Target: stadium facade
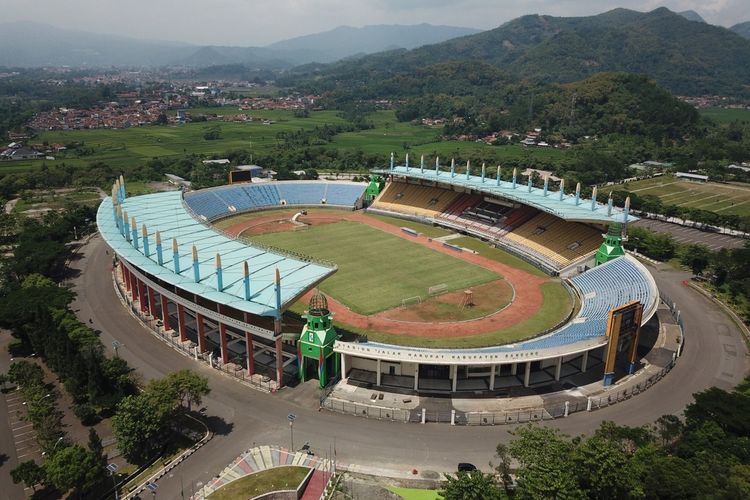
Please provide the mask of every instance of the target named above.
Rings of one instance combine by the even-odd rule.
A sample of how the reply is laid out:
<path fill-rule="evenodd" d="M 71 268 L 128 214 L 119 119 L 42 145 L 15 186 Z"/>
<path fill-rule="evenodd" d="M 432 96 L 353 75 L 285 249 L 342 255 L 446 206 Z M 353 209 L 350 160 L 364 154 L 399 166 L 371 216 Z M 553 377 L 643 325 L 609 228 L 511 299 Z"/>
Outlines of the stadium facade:
<path fill-rule="evenodd" d="M 607 353 L 629 351 L 628 370 L 635 369 L 635 336 L 610 337 L 611 311 L 630 304 L 640 304 L 638 327 L 653 317 L 658 305 L 658 290 L 648 270 L 635 259 L 615 250 L 602 254 L 602 233 L 637 220 L 627 212 L 612 206 L 581 198 L 580 186 L 572 193 L 565 193 L 564 180 L 554 191 L 545 179 L 543 188 L 519 181 L 514 170 L 510 181 L 502 181 L 499 170 L 491 179 L 484 168 L 458 172 L 455 166 L 426 168 L 423 161 L 418 167 L 392 165 L 379 173 L 388 179 L 381 190 L 358 182 L 294 181 L 231 185 L 185 193 L 177 191 L 127 197 L 123 178 L 114 184 L 112 194 L 98 207 L 97 222 L 101 235 L 115 254 L 116 276 L 126 299 L 144 316 L 152 319 L 209 362 L 244 370 L 247 376 L 263 377 L 279 386 L 310 376 L 305 364 L 317 362 L 317 377 L 322 383 L 338 376 L 353 382 L 420 392 L 498 392 L 512 380 L 525 387 L 553 377 L 556 381 L 572 371 L 586 372 L 595 360 L 597 365 L 606 363 Z M 346 341 L 337 335 L 321 306 L 303 327 L 309 337 L 299 338 L 303 328 L 289 332 L 284 315 L 290 306 L 337 270 L 335 263 L 318 262 L 306 256 L 242 242 L 215 229 L 211 222 L 243 212 L 290 207 L 335 207 L 353 210 L 365 207 L 373 211 L 442 226 L 477 237 L 515 253 L 553 275 L 561 275 L 579 306 L 565 324 L 540 336 L 512 344 L 470 349 L 421 348 L 372 342 L 362 338 Z M 610 232 L 607 243 L 617 246 L 619 229 Z"/>

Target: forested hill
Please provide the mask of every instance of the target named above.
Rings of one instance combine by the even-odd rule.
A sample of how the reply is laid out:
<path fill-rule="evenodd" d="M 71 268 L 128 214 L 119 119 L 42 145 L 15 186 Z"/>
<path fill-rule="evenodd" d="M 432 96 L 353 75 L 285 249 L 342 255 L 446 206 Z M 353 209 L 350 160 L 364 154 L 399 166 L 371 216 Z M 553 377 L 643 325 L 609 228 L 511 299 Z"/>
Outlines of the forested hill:
<path fill-rule="evenodd" d="M 600 73 L 582 81 L 564 84 L 535 84 L 527 82 L 515 83 L 502 80 L 502 75 L 496 68 L 478 63 L 447 63 L 424 68 L 411 77 L 398 76 L 368 88 L 374 97 L 394 91 L 401 102 L 396 113 L 399 120 L 405 121 L 425 118 L 450 117 L 444 132 L 449 135 L 467 134 L 480 137 L 502 129 L 522 131 L 541 126 L 547 133 L 557 136 L 558 143 L 563 138 L 574 141 L 586 136 L 602 136 L 610 134 L 639 135 L 659 143 L 678 139 L 695 134 L 699 116 L 693 107 L 680 101 L 644 76 L 625 73 Z"/>
<path fill-rule="evenodd" d="M 664 7 L 647 13 L 617 9 L 595 16 L 571 18 L 531 15 L 518 18 L 495 29 L 407 51 L 391 51 L 323 67 L 299 69 L 314 72 L 319 86 L 330 86 L 333 80 L 344 86 L 359 81 L 372 81 L 401 73 L 409 73 L 421 66 L 452 61 L 478 60 L 497 66 L 515 77 L 545 82 L 573 82 L 603 71 L 621 71 L 645 74 L 674 93 L 690 95 L 713 94 L 750 95 L 750 41 L 724 28 L 688 20 Z"/>
<path fill-rule="evenodd" d="M 747 39 L 750 39 L 750 21 L 737 24 L 731 27 L 730 30 Z"/>

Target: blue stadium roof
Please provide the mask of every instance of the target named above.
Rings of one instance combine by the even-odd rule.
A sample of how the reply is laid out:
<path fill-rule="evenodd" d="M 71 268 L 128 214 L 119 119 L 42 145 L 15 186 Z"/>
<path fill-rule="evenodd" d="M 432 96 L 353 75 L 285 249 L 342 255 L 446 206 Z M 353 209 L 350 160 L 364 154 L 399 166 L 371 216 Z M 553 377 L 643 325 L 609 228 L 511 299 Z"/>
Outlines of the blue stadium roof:
<path fill-rule="evenodd" d="M 97 215 L 98 229 L 107 244 L 123 259 L 166 282 L 188 292 L 198 294 L 208 299 L 244 312 L 273 317 L 276 313 L 276 300 L 274 288 L 275 270 L 279 269 L 281 280 L 281 298 L 282 310 L 295 301 L 298 297 L 335 272 L 336 268 L 289 256 L 278 252 L 241 243 L 196 220 L 184 205 L 181 192 L 173 191 L 127 198 L 120 204 L 131 220 L 136 217 L 138 248 L 121 234 L 115 219 L 112 198 L 108 197 L 100 204 Z M 244 300 L 244 262 L 249 263 L 251 300 Z M 221 255 L 223 282 L 223 291 L 217 291 L 216 253 Z M 155 236 L 159 230 L 163 248 L 163 265 L 158 265 Z M 177 240 L 180 269 L 179 274 L 175 272 L 172 245 L 172 238 Z M 195 244 L 199 261 L 199 281 L 195 282 L 192 253 Z M 149 243 L 149 257 L 144 254 L 142 228 L 146 224 Z"/>
<path fill-rule="evenodd" d="M 566 193 L 561 200 L 559 191 L 548 190 L 545 196 L 544 188 L 530 187 L 519 178 L 519 182 L 514 186 L 513 182 L 498 180 L 493 176 L 494 172 L 489 171 L 484 179 L 480 176 L 456 172 L 452 176 L 450 170 L 443 166 L 439 171 L 434 168 L 395 166 L 391 169 L 378 170 L 377 173 L 394 175 L 414 179 L 425 180 L 459 187 L 468 188 L 481 193 L 503 198 L 533 207 L 537 209 L 554 215 L 565 220 L 593 223 L 609 224 L 615 222 L 624 223 L 625 214 L 623 210 L 613 207 L 610 215 L 608 205 L 597 203 L 582 198 L 577 201 L 575 195 Z M 637 221 L 638 217 L 629 214 L 627 223 Z"/>

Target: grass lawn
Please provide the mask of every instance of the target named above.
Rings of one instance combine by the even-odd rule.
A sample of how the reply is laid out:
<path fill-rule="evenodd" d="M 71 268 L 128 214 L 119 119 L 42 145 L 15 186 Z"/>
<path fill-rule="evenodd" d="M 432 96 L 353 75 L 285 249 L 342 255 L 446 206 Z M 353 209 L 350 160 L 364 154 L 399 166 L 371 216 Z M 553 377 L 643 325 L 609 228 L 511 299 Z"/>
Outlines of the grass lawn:
<path fill-rule="evenodd" d="M 543 297 L 543 304 L 540 310 L 533 316 L 518 324 L 500 331 L 479 335 L 460 337 L 433 339 L 380 333 L 368 331 L 354 333 L 365 333 L 370 341 L 401 345 L 437 348 L 471 348 L 507 344 L 531 338 L 536 336 L 560 323 L 570 314 L 574 304 L 567 290 L 558 282 L 549 282 L 541 285 Z"/>
<path fill-rule="evenodd" d="M 487 243 L 472 237 L 465 236 L 451 240 L 450 243 L 472 250 L 485 257 L 524 271 L 537 276 L 544 277 L 549 276 L 531 264 L 502 249 L 492 247 Z"/>
<path fill-rule="evenodd" d="M 309 471 L 307 467 L 288 466 L 269 469 L 237 479 L 223 486 L 207 497 L 213 500 L 243 500 L 274 491 L 285 490 L 293 490 L 297 488 Z"/>
<path fill-rule="evenodd" d="M 412 488 L 407 488 L 390 486 L 386 488 L 393 493 L 398 495 L 405 500 L 438 500 L 444 498 L 438 495 L 438 490 L 432 490 Z"/>
<path fill-rule="evenodd" d="M 394 217 L 372 214 L 367 213 L 367 216 L 387 223 L 397 227 L 406 227 L 423 234 L 428 237 L 435 238 L 449 235 L 453 233 L 453 231 L 439 227 L 424 224 Z"/>
<path fill-rule="evenodd" d="M 340 267 L 336 273 L 321 284 L 322 290 L 360 314 L 371 314 L 401 305 L 403 299 L 416 296 L 426 297 L 428 287 L 445 283 L 449 292 L 499 279 L 497 275 L 480 267 L 357 222 L 344 221 L 332 224 L 311 227 L 305 231 L 274 233 L 252 237 L 253 241 L 297 252 L 336 263 Z"/>
<path fill-rule="evenodd" d="M 666 204 L 677 205 L 682 207 L 703 209 L 721 214 L 736 214 L 742 216 L 750 216 L 750 188 L 736 184 L 702 183 L 680 180 L 672 176 L 662 176 L 624 184 L 621 188 L 639 195 L 656 195 Z"/>
<path fill-rule="evenodd" d="M 31 197 L 19 199 L 14 208 L 14 212 L 19 213 L 31 210 L 37 210 L 50 209 L 55 210 L 63 208 L 68 204 L 96 206 L 102 201 L 97 191 L 92 190 L 82 189 L 80 190 L 65 192 L 58 192 L 53 190 L 47 191 L 34 191 Z"/>

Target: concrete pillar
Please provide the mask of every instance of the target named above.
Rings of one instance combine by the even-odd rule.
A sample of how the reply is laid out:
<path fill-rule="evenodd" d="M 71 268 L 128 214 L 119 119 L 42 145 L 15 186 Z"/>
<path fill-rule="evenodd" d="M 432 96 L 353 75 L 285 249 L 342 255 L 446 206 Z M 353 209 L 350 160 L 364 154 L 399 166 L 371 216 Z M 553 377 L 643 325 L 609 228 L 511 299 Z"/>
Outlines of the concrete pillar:
<path fill-rule="evenodd" d="M 457 410 L 453 409 L 451 411 L 451 425 L 455 425 L 455 419 L 456 411 Z"/>
<path fill-rule="evenodd" d="M 151 287 L 147 287 L 148 296 L 149 312 L 152 318 L 157 318 L 156 311 L 156 303 L 155 290 Z"/>
<path fill-rule="evenodd" d="M 165 295 L 161 295 L 161 301 L 162 315 L 161 319 L 162 319 L 164 330 L 167 331 L 171 329 L 170 318 L 169 313 L 168 300 Z"/>
<path fill-rule="evenodd" d="M 247 375 L 251 377 L 254 373 L 254 357 L 253 338 L 251 332 L 245 332 L 246 347 L 247 367 Z"/>
<path fill-rule="evenodd" d="M 494 390 L 495 383 L 496 365 L 492 364 L 491 367 L 490 375 L 489 390 L 492 391 Z"/>
<path fill-rule="evenodd" d="M 586 373 L 587 368 L 587 364 L 589 353 L 589 351 L 585 351 L 583 354 L 582 358 L 581 371 L 582 373 Z"/>
<path fill-rule="evenodd" d="M 528 387 L 530 382 L 531 361 L 527 361 L 525 365 L 524 382 L 524 387 Z"/>
<path fill-rule="evenodd" d="M 342 353 L 341 356 L 341 375 L 342 381 L 346 381 L 347 379 L 347 354 Z"/>
<path fill-rule="evenodd" d="M 512 363 L 511 368 L 511 375 L 517 375 L 517 371 L 518 363 Z"/>
<path fill-rule="evenodd" d="M 451 365 L 452 373 L 452 391 L 456 393 L 457 387 L 457 381 L 458 377 L 457 375 L 458 369 L 458 365 Z"/>
<path fill-rule="evenodd" d="M 187 340 L 186 332 L 185 317 L 184 306 L 178 303 L 177 306 L 178 324 L 178 328 L 180 337 L 180 341 L 183 342 Z"/>
<path fill-rule="evenodd" d="M 415 363 L 414 380 L 414 390 L 416 391 L 418 390 L 419 374 L 419 363 Z"/>
<path fill-rule="evenodd" d="M 280 389 L 283 385 L 283 354 L 282 341 L 280 336 L 276 338 L 276 368 L 277 384 Z"/>
<path fill-rule="evenodd" d="M 139 305 L 140 313 L 145 314 L 147 310 L 147 304 L 145 291 L 144 289 L 145 285 L 141 280 L 137 280 L 137 289 Z"/>
<path fill-rule="evenodd" d="M 125 287 L 128 292 L 130 291 L 130 283 L 129 274 L 128 270 L 125 265 L 121 262 L 120 264 L 120 268 L 123 284 L 124 282 Z"/>
<path fill-rule="evenodd" d="M 202 353 L 206 351 L 205 334 L 205 324 L 203 316 L 199 313 L 196 313 L 196 327 L 198 343 L 198 350 Z"/>
<path fill-rule="evenodd" d="M 555 369 L 555 380 L 558 381 L 560 380 L 562 363 L 562 356 L 556 359 L 558 360 L 557 361 Z"/>
<path fill-rule="evenodd" d="M 137 280 L 136 276 L 132 273 L 128 273 L 130 274 L 130 283 L 131 299 L 133 302 L 136 298 L 137 292 Z"/>
<path fill-rule="evenodd" d="M 229 361 L 229 356 L 227 342 L 227 338 L 226 325 L 220 322 L 219 321 L 220 344 L 220 349 L 222 364 L 227 364 Z"/>
<path fill-rule="evenodd" d="M 376 363 L 376 386 L 380 386 L 381 384 L 381 360 L 377 358 Z"/>
<path fill-rule="evenodd" d="M 421 419 L 421 423 L 424 424 L 426 423 L 426 408 L 423 407 L 422 410 Z"/>

